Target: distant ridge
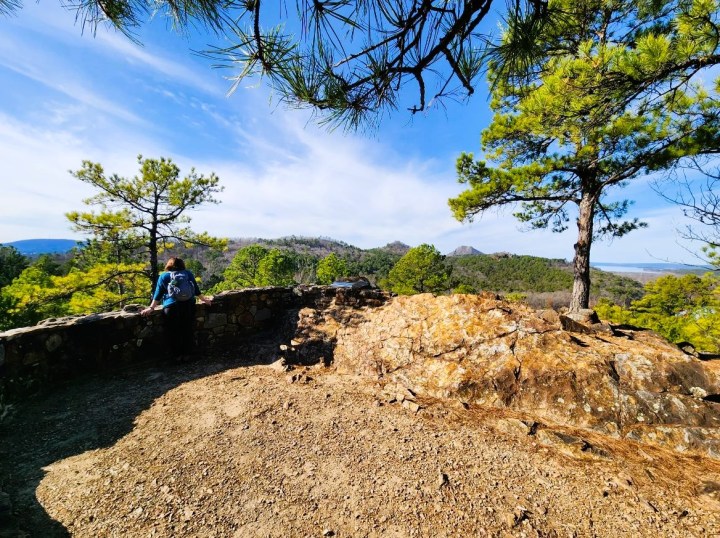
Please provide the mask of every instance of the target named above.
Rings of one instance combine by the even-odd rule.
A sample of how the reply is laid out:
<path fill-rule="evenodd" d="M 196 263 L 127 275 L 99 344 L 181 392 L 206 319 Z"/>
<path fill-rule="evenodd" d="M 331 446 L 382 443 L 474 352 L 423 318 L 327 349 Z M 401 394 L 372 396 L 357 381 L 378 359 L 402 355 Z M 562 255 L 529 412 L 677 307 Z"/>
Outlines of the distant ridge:
<path fill-rule="evenodd" d="M 403 255 L 409 251 L 410 247 L 406 244 L 399 241 L 395 241 L 387 244 L 383 247 L 380 247 L 380 249 L 391 253 Z"/>
<path fill-rule="evenodd" d="M 69 251 L 77 245 L 80 241 L 69 239 L 28 239 L 1 244 L 5 246 L 15 247 L 21 255 L 32 256 L 46 254 L 64 253 Z"/>
<path fill-rule="evenodd" d="M 471 246 L 460 246 L 448 254 L 448 256 L 460 256 L 475 255 L 479 255 L 483 253 Z"/>

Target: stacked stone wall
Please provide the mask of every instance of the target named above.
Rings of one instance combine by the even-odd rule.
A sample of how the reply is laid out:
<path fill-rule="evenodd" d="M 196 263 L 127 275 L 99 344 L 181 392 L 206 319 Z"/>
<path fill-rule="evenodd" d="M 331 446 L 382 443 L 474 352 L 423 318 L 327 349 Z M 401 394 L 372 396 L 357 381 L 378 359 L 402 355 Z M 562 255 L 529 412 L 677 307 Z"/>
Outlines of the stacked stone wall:
<path fill-rule="evenodd" d="M 14 329 L 0 334 L 0 402 L 20 398 L 62 382 L 88 374 L 117 370 L 131 365 L 160 363 L 168 359 L 163 313 L 159 309 L 147 317 L 140 316 L 143 305 L 128 305 L 122 311 L 46 320 L 33 327 Z M 334 303 L 350 307 L 375 306 L 383 304 L 387 296 L 378 290 L 337 289 L 328 287 L 315 286 L 311 287 L 273 287 L 224 292 L 216 296 L 210 305 L 198 304 L 196 311 L 196 329 L 197 353 L 205 355 L 223 347 L 241 343 L 248 338 L 274 329 L 287 322 L 288 317 L 305 307 L 323 309 Z"/>

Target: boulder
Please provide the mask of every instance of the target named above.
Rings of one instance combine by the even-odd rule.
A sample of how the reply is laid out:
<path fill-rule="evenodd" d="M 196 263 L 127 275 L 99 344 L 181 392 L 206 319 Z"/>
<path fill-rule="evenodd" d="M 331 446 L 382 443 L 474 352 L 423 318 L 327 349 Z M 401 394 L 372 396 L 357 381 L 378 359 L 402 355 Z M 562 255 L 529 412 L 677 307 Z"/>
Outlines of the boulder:
<path fill-rule="evenodd" d="M 673 447 L 677 450 L 698 451 L 716 457 L 720 456 L 720 362 L 699 360 L 653 333 L 640 329 L 578 331 L 574 324 L 564 330 L 561 318 L 537 312 L 525 305 L 505 302 L 493 296 L 457 295 L 436 297 L 427 293 L 410 297 L 397 297 L 382 307 L 355 313 L 353 324 L 338 323 L 333 317 L 325 316 L 327 333 L 335 340 L 334 362 L 341 371 L 366 374 L 403 385 L 415 394 L 513 410 L 529 415 L 543 422 L 595 430 L 605 434 Z M 315 318 L 317 331 L 323 331 L 323 322 Z M 583 318 L 582 322 L 597 324 L 597 319 Z"/>

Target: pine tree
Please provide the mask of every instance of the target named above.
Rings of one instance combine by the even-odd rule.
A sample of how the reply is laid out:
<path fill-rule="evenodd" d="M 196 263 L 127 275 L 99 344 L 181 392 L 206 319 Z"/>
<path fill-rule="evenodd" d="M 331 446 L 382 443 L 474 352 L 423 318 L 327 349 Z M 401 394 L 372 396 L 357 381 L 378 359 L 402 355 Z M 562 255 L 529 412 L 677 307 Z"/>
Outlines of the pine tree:
<path fill-rule="evenodd" d="M 467 221 L 489 209 L 507 205 L 520 208 L 513 215 L 530 227 L 564 231 L 574 218 L 578 229 L 574 260 L 574 281 L 571 310 L 588 308 L 590 291 L 590 252 L 593 241 L 604 236 L 620 237 L 644 225 L 636 219 L 622 220 L 633 202 L 616 198 L 615 191 L 653 172 L 667 170 L 685 157 L 717 152 L 720 145 L 720 109 L 715 95 L 696 82 L 702 69 L 719 62 L 718 5 L 715 0 L 696 0 L 691 2 L 594 0 L 554 0 L 548 3 L 548 23 L 536 25 L 536 49 L 519 64 L 496 61 L 489 70 L 494 118 L 481 137 L 485 160 L 475 160 L 473 154 L 462 154 L 457 162 L 458 180 L 469 188 L 449 202 L 455 218 Z M 509 47 L 525 38 L 526 23 L 510 25 L 504 38 Z"/>

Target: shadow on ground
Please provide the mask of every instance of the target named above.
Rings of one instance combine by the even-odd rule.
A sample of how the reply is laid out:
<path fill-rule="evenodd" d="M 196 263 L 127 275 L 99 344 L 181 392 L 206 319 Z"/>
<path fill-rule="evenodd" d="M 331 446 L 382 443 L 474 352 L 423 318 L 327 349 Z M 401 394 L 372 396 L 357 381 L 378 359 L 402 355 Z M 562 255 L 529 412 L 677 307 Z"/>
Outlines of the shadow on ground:
<path fill-rule="evenodd" d="M 215 351 L 209 356 L 185 363 L 161 362 L 93 376 L 58 387 L 51 392 L 16 404 L 8 417 L 0 425 L 0 496 L 4 497 L 5 510 L 0 507 L 0 538 L 69 536 L 67 529 L 49 516 L 34 494 L 45 473 L 44 468 L 53 463 L 84 452 L 111 446 L 134 429 L 135 418 L 158 398 L 181 384 L 232 368 L 270 363 L 277 359 L 278 342 L 289 338 L 296 324 L 286 319 L 284 326 L 254 337 L 236 346 Z"/>

